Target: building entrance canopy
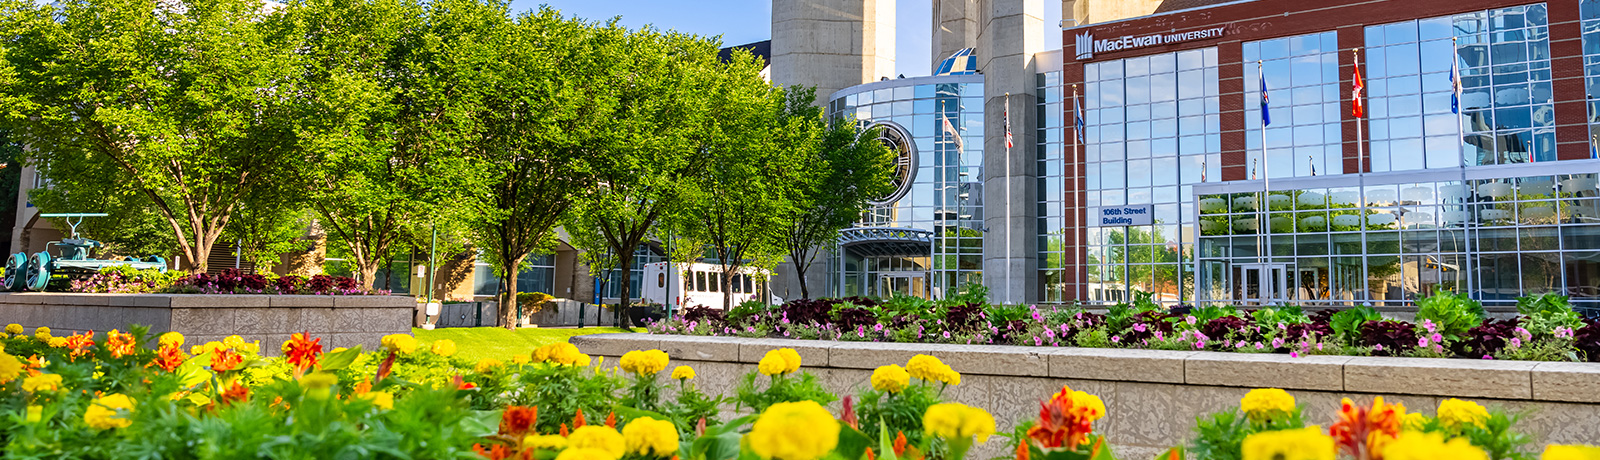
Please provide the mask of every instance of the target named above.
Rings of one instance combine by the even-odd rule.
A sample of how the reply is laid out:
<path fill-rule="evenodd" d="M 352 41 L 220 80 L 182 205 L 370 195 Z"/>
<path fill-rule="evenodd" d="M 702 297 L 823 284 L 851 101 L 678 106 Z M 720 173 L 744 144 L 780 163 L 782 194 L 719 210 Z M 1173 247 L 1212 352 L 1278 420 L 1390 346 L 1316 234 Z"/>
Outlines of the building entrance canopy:
<path fill-rule="evenodd" d="M 910 228 L 888 227 L 858 227 L 841 230 L 838 240 L 840 246 L 861 256 L 904 257 L 927 257 L 931 252 L 933 235 L 932 231 Z"/>

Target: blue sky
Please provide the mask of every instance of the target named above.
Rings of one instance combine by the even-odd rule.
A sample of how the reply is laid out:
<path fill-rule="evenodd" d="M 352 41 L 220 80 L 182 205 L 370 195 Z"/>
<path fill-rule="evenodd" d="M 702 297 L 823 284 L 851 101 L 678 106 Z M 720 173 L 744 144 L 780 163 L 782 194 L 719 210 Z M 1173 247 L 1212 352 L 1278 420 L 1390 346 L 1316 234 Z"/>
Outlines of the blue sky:
<path fill-rule="evenodd" d="M 771 2 L 763 0 L 513 0 L 512 9 L 517 12 L 534 9 L 544 3 L 567 14 L 594 20 L 620 16 L 622 24 L 630 28 L 648 25 L 706 36 L 721 35 L 726 46 L 770 39 Z M 918 76 L 931 74 L 931 2 L 927 0 L 899 0 L 897 4 L 896 66 L 900 75 Z M 1059 48 L 1061 40 L 1059 29 L 1055 26 L 1060 16 L 1060 2 L 1046 1 L 1045 6 L 1045 42 L 1048 47 Z"/>

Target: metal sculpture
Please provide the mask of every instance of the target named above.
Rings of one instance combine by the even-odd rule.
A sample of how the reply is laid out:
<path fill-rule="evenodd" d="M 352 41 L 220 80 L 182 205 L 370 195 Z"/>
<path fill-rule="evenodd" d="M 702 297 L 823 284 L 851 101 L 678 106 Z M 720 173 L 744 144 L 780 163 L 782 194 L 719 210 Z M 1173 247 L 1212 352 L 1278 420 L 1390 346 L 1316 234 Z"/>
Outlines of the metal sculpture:
<path fill-rule="evenodd" d="M 70 227 L 70 237 L 48 243 L 45 250 L 29 256 L 23 252 L 12 254 L 6 262 L 3 283 L 5 289 L 11 291 L 43 291 L 53 275 L 75 276 L 79 277 L 92 275 L 107 267 L 126 266 L 136 269 L 155 269 L 164 272 L 168 269 L 164 258 L 152 255 L 142 259 L 133 257 L 116 260 L 91 258 L 91 251 L 104 245 L 98 241 L 80 237 L 76 229 L 86 217 L 105 217 L 106 213 L 46 213 L 39 216 L 49 218 L 64 218 Z M 51 255 L 51 248 L 56 248 L 56 255 Z"/>

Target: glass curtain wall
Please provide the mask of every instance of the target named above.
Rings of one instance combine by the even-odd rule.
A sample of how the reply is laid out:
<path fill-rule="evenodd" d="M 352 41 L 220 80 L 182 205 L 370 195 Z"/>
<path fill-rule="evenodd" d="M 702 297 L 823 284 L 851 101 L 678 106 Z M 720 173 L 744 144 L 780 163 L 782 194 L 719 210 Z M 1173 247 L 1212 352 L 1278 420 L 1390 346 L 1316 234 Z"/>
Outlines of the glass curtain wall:
<path fill-rule="evenodd" d="M 525 293 L 539 292 L 553 294 L 554 268 L 554 255 L 544 254 L 535 254 L 528 257 L 528 267 L 518 273 L 518 292 Z M 483 262 L 474 262 L 473 289 L 474 296 L 495 296 L 500 286 L 500 280 L 490 264 Z"/>
<path fill-rule="evenodd" d="M 1074 154 L 1069 151 L 1072 137 L 1075 133 L 1073 126 L 1073 88 L 1063 86 L 1061 71 L 1040 73 L 1036 75 L 1037 116 L 1038 123 L 1036 153 L 1037 162 L 1039 277 L 1041 302 L 1054 303 L 1064 302 L 1070 297 L 1066 290 L 1064 271 L 1068 262 L 1076 254 L 1065 247 L 1067 232 L 1077 230 L 1068 228 L 1064 219 L 1066 195 L 1072 185 L 1066 182 L 1071 175 L 1066 171 Z"/>
<path fill-rule="evenodd" d="M 1585 83 L 1589 131 L 1589 158 L 1600 158 L 1600 0 L 1584 0 L 1580 3 L 1582 39 L 1585 73 Z"/>
<path fill-rule="evenodd" d="M 1547 9 L 1542 3 L 1366 27 L 1365 67 L 1369 96 L 1370 149 L 1374 172 L 1461 167 L 1463 160 L 1467 166 L 1555 161 L 1556 157 Z M 1452 114 L 1452 59 L 1459 70 L 1462 90 L 1458 104 L 1462 117 Z"/>
<path fill-rule="evenodd" d="M 1087 301 L 1117 301 L 1125 299 L 1129 290 L 1152 292 L 1158 301 L 1175 302 L 1193 298 L 1194 207 L 1192 184 L 1221 181 L 1221 153 L 1217 58 L 1215 47 L 1087 64 L 1085 70 L 1086 145 L 1084 150 L 1086 207 L 1134 205 L 1152 205 L 1155 225 L 1087 228 Z"/>
<path fill-rule="evenodd" d="M 907 257 L 867 256 L 837 247 L 828 262 L 830 290 L 837 295 L 887 296 L 900 291 L 900 286 L 927 286 L 926 295 L 941 296 L 967 283 L 981 283 L 983 228 L 982 166 L 984 139 L 983 87 L 981 75 L 918 77 L 845 89 L 829 105 L 829 113 L 833 118 L 863 122 L 892 122 L 906 129 L 915 147 L 914 166 L 917 170 L 910 190 L 896 201 L 872 206 L 856 226 L 911 228 L 933 232 L 933 254 Z M 919 272 L 929 278 L 915 278 Z"/>
<path fill-rule="evenodd" d="M 1242 45 L 1246 104 L 1246 132 L 1250 178 L 1278 178 L 1341 174 L 1343 170 L 1340 98 L 1341 97 L 1336 32 L 1325 32 L 1246 43 Z M 1259 100 L 1261 76 L 1266 81 L 1270 103 L 1271 123 L 1266 132 L 1267 156 L 1262 158 L 1261 116 Z"/>

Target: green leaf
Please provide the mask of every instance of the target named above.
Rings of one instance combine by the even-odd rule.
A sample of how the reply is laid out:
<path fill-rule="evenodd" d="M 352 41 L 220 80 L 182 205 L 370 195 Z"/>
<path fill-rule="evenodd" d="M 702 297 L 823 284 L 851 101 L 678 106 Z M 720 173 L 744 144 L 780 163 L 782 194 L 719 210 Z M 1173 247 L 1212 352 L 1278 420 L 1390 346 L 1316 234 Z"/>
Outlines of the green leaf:
<path fill-rule="evenodd" d="M 898 460 L 893 448 L 893 441 L 889 436 L 887 426 L 880 416 L 879 429 L 879 457 L 883 460 Z"/>
<path fill-rule="evenodd" d="M 346 369 L 361 355 L 362 347 L 358 344 L 357 346 L 340 351 L 325 353 L 319 367 L 325 371 L 334 371 Z"/>
<path fill-rule="evenodd" d="M 835 452 L 847 459 L 858 459 L 862 457 L 864 453 L 872 444 L 872 439 L 857 429 L 841 423 L 838 445 Z"/>

